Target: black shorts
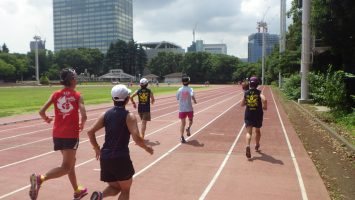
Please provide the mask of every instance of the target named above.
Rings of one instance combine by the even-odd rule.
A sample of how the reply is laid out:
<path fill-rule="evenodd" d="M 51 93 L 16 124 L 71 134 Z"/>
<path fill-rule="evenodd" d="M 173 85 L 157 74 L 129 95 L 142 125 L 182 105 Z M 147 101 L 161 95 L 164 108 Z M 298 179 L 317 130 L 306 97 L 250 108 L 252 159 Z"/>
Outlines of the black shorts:
<path fill-rule="evenodd" d="M 79 143 L 79 138 L 53 138 L 54 148 L 55 151 L 60 150 L 70 149 L 77 150 Z"/>
<path fill-rule="evenodd" d="M 128 180 L 132 178 L 135 172 L 132 162 L 129 156 L 127 157 L 122 157 L 110 159 L 100 159 L 101 173 L 101 181 L 108 182 L 112 182 Z"/>
<path fill-rule="evenodd" d="M 244 119 L 245 123 L 245 125 L 246 127 L 251 126 L 257 128 L 261 128 L 262 126 L 263 118 L 263 114 L 259 114 L 261 115 L 246 115 Z"/>

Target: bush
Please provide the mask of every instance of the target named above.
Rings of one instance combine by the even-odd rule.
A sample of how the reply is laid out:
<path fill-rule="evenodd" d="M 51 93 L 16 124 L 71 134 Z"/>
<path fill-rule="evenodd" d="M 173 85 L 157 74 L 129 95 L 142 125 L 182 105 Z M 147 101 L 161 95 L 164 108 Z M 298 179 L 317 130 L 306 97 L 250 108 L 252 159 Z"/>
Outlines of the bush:
<path fill-rule="evenodd" d="M 300 98 L 301 94 L 301 78 L 299 74 L 294 74 L 289 77 L 290 78 L 285 78 L 285 83 L 284 81 L 283 87 L 282 89 L 286 96 L 291 99 L 294 100 L 296 100 Z"/>
<path fill-rule="evenodd" d="M 45 85 L 49 85 L 50 81 L 46 75 L 42 75 L 40 78 L 40 84 Z"/>
<path fill-rule="evenodd" d="M 309 75 L 310 93 L 310 98 L 313 99 L 314 102 L 320 104 L 320 105 L 324 105 L 326 104 L 326 100 L 324 95 L 325 89 L 324 84 L 325 80 L 325 76 L 323 74 L 319 74 L 312 72 L 310 72 Z"/>

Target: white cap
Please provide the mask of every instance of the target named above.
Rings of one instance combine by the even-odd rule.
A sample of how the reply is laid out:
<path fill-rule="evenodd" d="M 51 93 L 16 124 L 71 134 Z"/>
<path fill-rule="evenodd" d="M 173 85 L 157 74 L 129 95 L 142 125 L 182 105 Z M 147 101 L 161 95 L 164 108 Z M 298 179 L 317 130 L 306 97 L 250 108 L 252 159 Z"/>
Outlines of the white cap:
<path fill-rule="evenodd" d="M 142 78 L 140 81 L 141 86 L 142 85 L 144 85 L 148 84 L 148 80 L 146 78 Z"/>
<path fill-rule="evenodd" d="M 112 97 L 114 101 L 123 101 L 130 95 L 131 91 L 132 90 L 128 89 L 125 85 L 119 84 L 120 85 L 116 85 L 112 88 L 111 93 Z"/>

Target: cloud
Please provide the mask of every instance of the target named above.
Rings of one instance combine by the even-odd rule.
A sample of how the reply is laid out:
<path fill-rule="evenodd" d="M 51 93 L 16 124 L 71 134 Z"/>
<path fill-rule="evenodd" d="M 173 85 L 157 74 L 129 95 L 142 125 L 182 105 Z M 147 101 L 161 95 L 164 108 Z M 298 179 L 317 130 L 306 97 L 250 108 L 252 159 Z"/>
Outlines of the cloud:
<path fill-rule="evenodd" d="M 265 16 L 265 20 L 268 24 L 270 33 L 279 34 L 279 8 L 280 0 L 174 0 L 133 0 L 133 11 L 134 39 L 138 42 L 144 42 L 169 41 L 181 46 L 185 49 L 191 44 L 193 38 L 192 31 L 196 24 L 196 39 L 202 39 L 206 43 L 219 43 L 223 42 L 227 44 L 228 54 L 240 57 L 247 57 L 247 37 L 256 31 L 257 22 L 261 20 Z M 46 47 L 53 51 L 53 27 L 52 0 L 0 0 L 0 22 L 1 26 L 6 28 L 0 31 L 0 44 L 5 42 L 9 48 L 11 52 L 15 52 L 26 53 L 29 49 L 29 43 L 33 38 L 34 35 L 39 35 L 43 38 L 46 38 Z M 287 0 L 289 5 L 291 0 Z"/>

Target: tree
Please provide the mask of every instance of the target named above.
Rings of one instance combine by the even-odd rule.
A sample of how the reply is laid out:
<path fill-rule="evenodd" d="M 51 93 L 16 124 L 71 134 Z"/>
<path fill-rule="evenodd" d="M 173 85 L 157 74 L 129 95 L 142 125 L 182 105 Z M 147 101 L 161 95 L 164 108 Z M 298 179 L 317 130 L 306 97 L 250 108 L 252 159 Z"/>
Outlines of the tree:
<path fill-rule="evenodd" d="M 15 75 L 16 69 L 13 65 L 7 63 L 3 60 L 0 57 L 0 79 L 6 80 Z"/>
<path fill-rule="evenodd" d="M 2 52 L 7 53 L 9 53 L 9 50 L 6 44 L 4 43 L 2 46 Z"/>

